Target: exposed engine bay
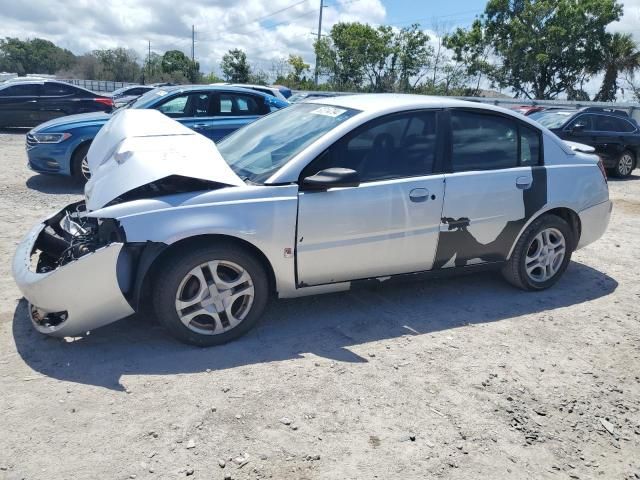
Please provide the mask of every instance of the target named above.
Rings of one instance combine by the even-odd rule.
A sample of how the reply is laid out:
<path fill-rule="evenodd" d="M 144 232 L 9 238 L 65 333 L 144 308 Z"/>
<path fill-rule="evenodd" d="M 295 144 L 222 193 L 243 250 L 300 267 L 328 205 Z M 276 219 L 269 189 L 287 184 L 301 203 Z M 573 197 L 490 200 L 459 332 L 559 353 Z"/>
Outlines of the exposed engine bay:
<path fill-rule="evenodd" d="M 36 273 L 44 273 L 69 263 L 97 250 L 102 247 L 115 242 L 123 243 L 125 239 L 124 233 L 115 219 L 100 219 L 85 217 L 86 208 L 84 200 L 70 205 L 45 222 L 46 227 L 43 229 L 36 242 L 32 254 L 38 258 L 35 267 Z"/>

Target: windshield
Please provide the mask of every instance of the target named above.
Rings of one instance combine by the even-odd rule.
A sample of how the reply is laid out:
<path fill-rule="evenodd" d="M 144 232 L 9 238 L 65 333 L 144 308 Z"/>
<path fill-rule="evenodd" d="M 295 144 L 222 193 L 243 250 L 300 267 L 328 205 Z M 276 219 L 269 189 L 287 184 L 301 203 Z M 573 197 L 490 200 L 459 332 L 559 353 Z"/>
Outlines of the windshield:
<path fill-rule="evenodd" d="M 534 112 L 527 117 L 531 119 L 541 124 L 541 125 L 550 129 L 560 128 L 569 118 L 575 114 L 575 112 L 567 111 L 543 111 L 539 112 Z"/>
<path fill-rule="evenodd" d="M 254 183 L 261 183 L 310 144 L 348 119 L 360 112 L 357 110 L 320 104 L 302 103 L 275 112 L 234 132 L 216 145 L 219 152 L 237 175 Z"/>

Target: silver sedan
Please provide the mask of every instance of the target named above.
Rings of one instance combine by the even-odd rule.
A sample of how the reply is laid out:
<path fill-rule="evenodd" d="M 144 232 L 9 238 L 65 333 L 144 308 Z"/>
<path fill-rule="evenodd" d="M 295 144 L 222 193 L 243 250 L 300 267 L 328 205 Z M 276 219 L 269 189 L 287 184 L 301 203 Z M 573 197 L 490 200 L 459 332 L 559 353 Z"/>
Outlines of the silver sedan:
<path fill-rule="evenodd" d="M 155 111 L 127 110 L 115 115 L 96 137 L 87 156 L 92 177 L 85 188 L 85 201 L 70 205 L 34 227 L 17 249 L 13 266 L 14 278 L 30 305 L 31 318 L 37 331 L 56 336 L 79 335 L 149 306 L 173 336 L 196 345 L 219 345 L 243 334 L 259 320 L 270 296 L 284 298 L 344 290 L 372 282 L 390 282 L 406 276 L 421 278 L 472 270 L 499 269 L 510 283 L 527 291 L 550 288 L 565 272 L 573 251 L 598 239 L 607 227 L 611 211 L 606 178 L 601 164 L 586 146 L 565 143 L 551 132 L 524 117 L 496 107 L 435 97 L 388 94 L 347 96 L 315 100 L 275 112 L 235 132 L 217 145 Z"/>

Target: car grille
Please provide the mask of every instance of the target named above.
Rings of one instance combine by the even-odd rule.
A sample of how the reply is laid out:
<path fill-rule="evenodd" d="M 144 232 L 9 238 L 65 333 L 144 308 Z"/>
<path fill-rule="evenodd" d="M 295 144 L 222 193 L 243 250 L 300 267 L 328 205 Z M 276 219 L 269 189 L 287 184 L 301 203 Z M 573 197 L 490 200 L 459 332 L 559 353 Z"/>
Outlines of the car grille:
<path fill-rule="evenodd" d="M 37 141 L 32 134 L 28 133 L 26 137 L 26 148 L 28 149 L 32 148 L 38 143 Z"/>

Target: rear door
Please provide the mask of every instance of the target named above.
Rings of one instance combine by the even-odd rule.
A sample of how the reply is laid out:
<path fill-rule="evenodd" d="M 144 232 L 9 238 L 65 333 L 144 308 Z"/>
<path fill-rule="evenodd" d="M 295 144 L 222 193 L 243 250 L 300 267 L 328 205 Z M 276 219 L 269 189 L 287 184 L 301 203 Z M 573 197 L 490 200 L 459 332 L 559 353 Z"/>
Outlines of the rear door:
<path fill-rule="evenodd" d="M 633 144 L 630 138 L 635 130 L 635 126 L 625 119 L 609 115 L 595 115 L 596 119 L 595 124 L 596 135 L 598 146 L 597 150 L 601 155 L 604 161 L 610 164 L 614 164 L 619 158 L 628 145 Z"/>
<path fill-rule="evenodd" d="M 451 142 L 449 173 L 445 175 L 446 193 L 441 222 L 441 232 L 433 268 L 459 267 L 505 260 L 518 234 L 528 219 L 546 203 L 546 172 L 542 162 L 542 138 L 539 131 L 509 116 L 478 110 L 457 109 L 450 112 Z"/>
<path fill-rule="evenodd" d="M 302 172 L 301 179 L 328 168 L 339 167 L 357 170 L 362 183 L 356 187 L 333 188 L 326 191 L 315 191 L 300 189 L 296 251 L 298 283 L 302 285 L 315 285 L 428 270 L 432 267 L 438 237 L 444 190 L 444 178 L 439 165 L 443 143 L 437 129 L 438 111 L 419 111 L 388 116 L 370 122 L 338 141 Z"/>
<path fill-rule="evenodd" d="M 38 101 L 40 122 L 44 122 L 56 118 L 71 114 L 80 113 L 83 111 L 83 107 L 82 102 L 86 100 L 83 90 L 78 89 L 70 85 L 52 82 L 45 82 L 42 88 L 42 94 Z"/>
<path fill-rule="evenodd" d="M 41 84 L 37 83 L 25 83 L 23 84 L 12 84 L 0 90 L 0 125 L 10 127 L 32 127 L 41 123 L 39 119 L 39 110 L 38 101 L 41 90 Z"/>

